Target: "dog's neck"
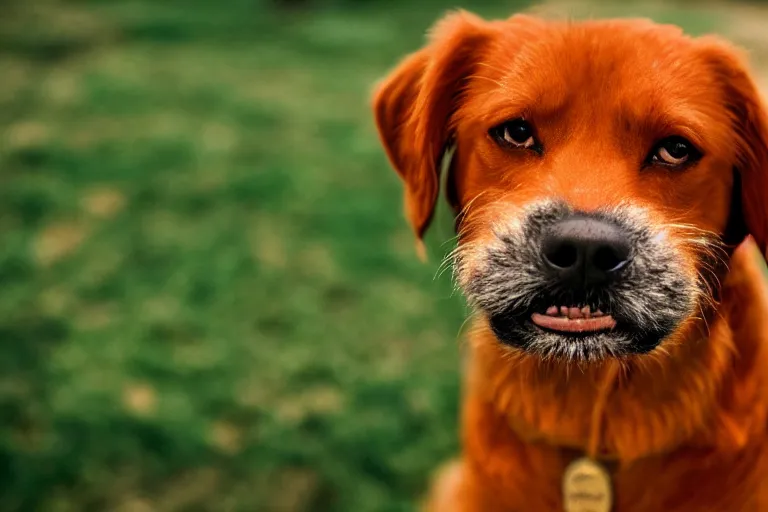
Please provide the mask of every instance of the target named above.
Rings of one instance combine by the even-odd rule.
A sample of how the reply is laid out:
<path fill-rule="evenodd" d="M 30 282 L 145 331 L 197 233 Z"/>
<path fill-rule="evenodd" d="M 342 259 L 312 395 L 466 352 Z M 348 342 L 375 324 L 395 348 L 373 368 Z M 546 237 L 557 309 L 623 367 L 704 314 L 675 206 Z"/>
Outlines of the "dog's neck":
<path fill-rule="evenodd" d="M 466 442 L 482 445 L 490 423 L 503 423 L 517 441 L 625 462 L 685 449 L 729 451 L 744 447 L 757 433 L 764 431 L 768 401 L 768 376 L 764 375 L 768 362 L 768 335 L 761 325 L 767 320 L 768 298 L 759 266 L 743 257 L 734 260 L 723 288 L 722 301 L 707 330 L 695 320 L 681 330 L 678 339 L 667 340 L 660 351 L 623 362 L 611 361 L 598 365 L 579 367 L 553 362 L 545 363 L 532 357 L 512 352 L 500 345 L 484 322 L 477 325 L 472 337 L 472 351 L 464 421 Z"/>

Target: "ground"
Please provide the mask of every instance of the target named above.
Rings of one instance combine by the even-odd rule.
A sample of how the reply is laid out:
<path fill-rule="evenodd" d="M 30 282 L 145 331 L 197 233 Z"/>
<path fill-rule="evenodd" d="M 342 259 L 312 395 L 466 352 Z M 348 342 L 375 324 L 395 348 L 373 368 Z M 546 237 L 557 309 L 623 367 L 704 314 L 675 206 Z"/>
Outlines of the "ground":
<path fill-rule="evenodd" d="M 451 245 L 451 220 L 442 216 L 429 238 L 430 262 L 421 264 L 402 214 L 400 185 L 377 141 L 368 101 L 371 86 L 403 55 L 421 45 L 425 29 L 449 6 L 445 2 L 367 1 L 167 0 L 2 0 L 0 4 L 0 230 L 0 510 L 165 512 L 181 510 L 378 511 L 413 510 L 434 468 L 457 449 L 456 425 L 463 304 L 452 292 L 449 276 L 436 277 L 440 257 Z M 758 5 L 692 4 L 558 4 L 554 7 L 581 15 L 638 13 L 681 24 L 693 32 L 722 31 L 755 50 L 756 63 L 767 63 L 766 9 Z M 486 16 L 503 16 L 527 6 L 523 3 L 471 0 L 460 5 Z"/>

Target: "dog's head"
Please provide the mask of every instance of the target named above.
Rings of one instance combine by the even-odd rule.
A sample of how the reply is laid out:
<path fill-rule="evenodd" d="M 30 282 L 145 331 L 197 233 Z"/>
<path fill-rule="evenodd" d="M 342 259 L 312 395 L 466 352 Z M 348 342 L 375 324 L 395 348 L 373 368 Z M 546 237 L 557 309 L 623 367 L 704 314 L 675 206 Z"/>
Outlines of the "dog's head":
<path fill-rule="evenodd" d="M 437 24 L 427 46 L 404 60 L 377 90 L 374 101 L 377 124 L 390 161 L 405 183 L 406 214 L 420 238 L 428 227 L 439 191 L 439 162 L 447 146 L 456 145 L 448 182 L 448 199 L 456 211 L 459 239 L 455 262 L 457 280 L 472 304 L 485 316 L 499 341 L 543 356 L 585 360 L 644 353 L 703 324 L 717 300 L 719 281 L 726 266 L 730 248 L 750 233 L 764 253 L 768 239 L 768 127 L 758 93 L 738 52 L 714 37 L 689 38 L 677 28 L 640 20 L 561 22 L 518 16 L 492 23 L 460 11 Z"/>

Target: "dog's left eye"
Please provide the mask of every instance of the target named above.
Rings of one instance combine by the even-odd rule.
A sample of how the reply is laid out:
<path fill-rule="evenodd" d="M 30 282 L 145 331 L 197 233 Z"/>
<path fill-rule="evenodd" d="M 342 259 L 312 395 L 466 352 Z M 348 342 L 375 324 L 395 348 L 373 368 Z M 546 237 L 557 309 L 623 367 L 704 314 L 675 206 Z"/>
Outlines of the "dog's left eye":
<path fill-rule="evenodd" d="M 510 121 L 505 122 L 491 129 L 489 133 L 498 144 L 508 147 L 538 150 L 538 145 L 535 139 L 534 130 L 531 124 L 522 118 L 518 118 Z"/>
<path fill-rule="evenodd" d="M 661 140 L 655 147 L 651 154 L 650 162 L 673 167 L 681 166 L 696 161 L 701 157 L 701 153 L 697 150 L 693 144 L 683 137 L 678 136 L 674 136 Z"/>

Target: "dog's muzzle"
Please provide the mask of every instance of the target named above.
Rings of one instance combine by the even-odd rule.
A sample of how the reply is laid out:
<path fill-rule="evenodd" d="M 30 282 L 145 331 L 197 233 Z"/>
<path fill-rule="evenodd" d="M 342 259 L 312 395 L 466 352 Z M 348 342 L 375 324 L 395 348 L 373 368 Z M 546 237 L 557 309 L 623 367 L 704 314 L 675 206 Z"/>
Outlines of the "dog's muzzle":
<path fill-rule="evenodd" d="M 482 248 L 480 258 L 475 247 L 475 264 L 468 265 L 459 254 L 457 271 L 470 301 L 485 313 L 496 336 L 504 343 L 547 356 L 591 360 L 651 351 L 693 311 L 698 297 L 698 282 L 682 269 L 679 252 L 670 243 L 663 230 L 655 229 L 641 209 L 634 207 L 618 207 L 590 213 L 575 211 L 563 203 L 546 202 L 527 208 L 518 227 L 507 232 L 496 227 L 494 242 Z"/>

